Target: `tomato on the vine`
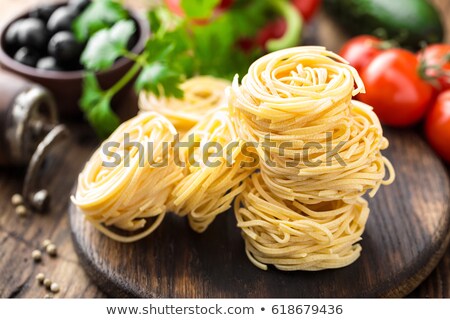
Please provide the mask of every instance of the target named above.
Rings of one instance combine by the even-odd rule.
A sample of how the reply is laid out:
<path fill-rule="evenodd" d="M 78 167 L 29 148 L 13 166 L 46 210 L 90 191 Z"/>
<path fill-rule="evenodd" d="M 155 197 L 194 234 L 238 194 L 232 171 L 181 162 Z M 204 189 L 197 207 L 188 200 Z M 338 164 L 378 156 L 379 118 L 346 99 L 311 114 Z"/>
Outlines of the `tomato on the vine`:
<path fill-rule="evenodd" d="M 433 44 L 426 47 L 423 51 L 419 53 L 419 57 L 424 74 L 427 78 L 434 79 L 438 81 L 440 91 L 450 89 L 450 44 Z"/>
<path fill-rule="evenodd" d="M 378 38 L 370 35 L 361 35 L 351 39 L 347 42 L 345 44 L 340 51 L 339 54 L 345 59 L 360 73 L 375 57 L 379 55 L 382 51 L 379 47 L 382 41 Z"/>
<path fill-rule="evenodd" d="M 375 112 L 384 124 L 395 126 L 407 126 L 417 123 L 425 114 L 433 96 L 433 87 L 428 83 L 420 78 L 418 70 L 419 66 L 419 62 L 416 56 L 411 52 L 401 49 L 389 49 L 381 53 L 362 71 L 361 76 L 366 88 L 366 94 L 362 94 L 358 96 L 361 101 L 373 106 Z"/>
<path fill-rule="evenodd" d="M 435 103 L 427 117 L 425 127 L 425 133 L 430 144 L 437 153 L 450 164 L 450 90 L 447 90 L 439 95 Z"/>

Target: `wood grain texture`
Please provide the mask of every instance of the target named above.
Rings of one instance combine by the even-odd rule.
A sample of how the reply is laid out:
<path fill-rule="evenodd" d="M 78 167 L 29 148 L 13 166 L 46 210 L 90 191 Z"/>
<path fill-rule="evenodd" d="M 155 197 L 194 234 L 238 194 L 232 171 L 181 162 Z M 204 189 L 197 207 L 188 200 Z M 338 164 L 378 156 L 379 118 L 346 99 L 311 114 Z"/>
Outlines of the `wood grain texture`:
<path fill-rule="evenodd" d="M 389 131 L 387 135 L 391 143 L 387 155 L 394 165 L 399 176 L 393 185 L 382 188 L 375 198 L 370 200 L 371 214 L 362 242 L 363 250 L 362 257 L 350 266 L 342 269 L 317 272 L 281 272 L 273 269 L 266 272 L 256 268 L 246 258 L 241 237 L 232 212 L 228 212 L 217 219 L 204 234 L 197 234 L 190 230 L 184 218 L 169 215 L 156 232 L 144 240 L 131 244 L 118 243 L 102 235 L 87 222 L 73 205 L 69 209 L 72 233 L 76 249 L 87 272 L 103 291 L 113 296 L 214 298 L 221 297 L 233 298 L 240 297 L 401 297 L 411 292 L 427 277 L 441 258 L 448 243 L 450 226 L 449 207 L 450 196 L 449 181 L 444 168 L 421 139 L 410 131 Z"/>
<path fill-rule="evenodd" d="M 47 186 L 52 197 L 51 210 L 42 214 L 30 213 L 24 218 L 18 217 L 14 212 L 14 208 L 10 202 L 11 197 L 15 192 L 20 192 L 24 174 L 22 170 L 1 168 L 0 174 L 0 297 L 15 297 L 38 298 L 46 296 L 47 291 L 36 283 L 35 276 L 42 271 L 46 276 L 59 284 L 62 290 L 57 297 L 102 297 L 103 295 L 87 276 L 81 267 L 71 241 L 67 213 L 67 199 L 77 174 L 97 143 L 95 138 L 91 135 L 85 136 L 83 132 L 89 132 L 85 126 L 76 125 L 70 127 L 72 132 L 79 132 L 59 150 L 59 156 L 46 163 L 46 167 L 41 183 Z M 34 263 L 31 257 L 32 250 L 39 248 L 43 240 L 49 238 L 57 245 L 58 253 L 58 258 L 51 258 L 44 253 L 42 263 Z"/>
<path fill-rule="evenodd" d="M 57 168 L 49 179 L 48 186 L 52 190 L 53 200 L 53 205 L 50 211 L 40 215 L 31 215 L 24 219 L 19 219 L 14 213 L 14 209 L 10 203 L 10 197 L 15 193 L 21 190 L 21 183 L 23 179 L 23 171 L 4 168 L 0 168 L 0 297 L 24 297 L 28 298 L 43 297 L 47 292 L 35 283 L 34 276 L 39 272 L 43 272 L 55 281 L 59 283 L 62 289 L 56 297 L 81 297 L 85 298 L 94 297 L 105 297 L 105 295 L 85 273 L 74 250 L 70 236 L 68 215 L 66 210 L 68 198 L 78 171 L 82 168 L 84 162 L 95 147 L 97 141 L 91 136 L 86 136 L 87 128 L 76 125 L 71 127 L 74 137 L 67 145 L 59 164 L 62 168 Z M 431 274 L 410 296 L 415 297 L 450 297 L 450 248 L 448 248 L 442 260 Z M 42 0 L 0 0 L 0 26 L 5 23 L 14 16 L 30 7 L 42 2 Z M 42 264 L 33 264 L 30 257 L 31 251 L 39 245 L 44 238 L 50 238 L 57 244 L 59 252 L 59 259 L 49 259 L 46 255 Z M 345 39 L 336 35 L 337 28 L 321 17 L 318 22 L 321 43 L 337 51 Z M 450 31 L 450 0 L 431 0 L 441 8 L 441 12 L 448 29 Z M 145 8 L 152 0 L 126 0 L 132 7 Z M 447 32 L 446 42 L 450 42 L 450 32 Z M 428 188 L 424 181 L 423 187 Z"/>

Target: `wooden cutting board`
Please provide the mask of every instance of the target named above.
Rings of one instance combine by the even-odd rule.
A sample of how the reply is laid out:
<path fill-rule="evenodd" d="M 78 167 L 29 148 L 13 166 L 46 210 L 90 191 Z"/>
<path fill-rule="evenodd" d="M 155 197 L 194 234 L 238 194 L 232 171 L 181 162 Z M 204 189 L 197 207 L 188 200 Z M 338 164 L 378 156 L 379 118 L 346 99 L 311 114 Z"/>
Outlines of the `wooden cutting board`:
<path fill-rule="evenodd" d="M 70 217 L 73 240 L 81 261 L 87 272 L 103 291 L 112 296 L 159 297 L 200 297 L 204 298 L 233 297 L 398 297 L 405 296 L 420 284 L 436 265 L 443 254 L 450 238 L 449 200 L 450 196 L 449 179 L 443 166 L 426 144 L 418 135 L 410 131 L 399 131 L 387 130 L 386 135 L 392 144 L 385 155 L 392 161 L 397 173 L 397 179 L 393 185 L 381 188 L 375 198 L 370 200 L 371 215 L 362 242 L 363 250 L 360 259 L 346 268 L 316 272 L 283 272 L 272 269 L 265 271 L 259 270 L 250 263 L 245 255 L 244 246 L 232 211 L 221 215 L 204 234 L 197 234 L 190 230 L 186 220 L 169 214 L 158 229 L 146 239 L 132 244 L 117 243 L 102 235 L 83 219 L 83 215 L 70 205 Z"/>

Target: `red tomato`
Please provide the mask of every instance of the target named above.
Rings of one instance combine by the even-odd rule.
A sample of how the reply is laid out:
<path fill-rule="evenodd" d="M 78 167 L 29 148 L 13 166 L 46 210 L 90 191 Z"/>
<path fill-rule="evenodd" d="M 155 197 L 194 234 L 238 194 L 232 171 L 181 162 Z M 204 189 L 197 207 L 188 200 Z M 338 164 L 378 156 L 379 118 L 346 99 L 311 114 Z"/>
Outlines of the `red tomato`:
<path fill-rule="evenodd" d="M 301 14 L 303 18 L 306 22 L 310 21 L 317 11 L 321 4 L 321 0 L 291 0 L 292 4 L 296 7 Z"/>
<path fill-rule="evenodd" d="M 430 144 L 439 155 L 450 164 L 450 90 L 447 90 L 439 95 L 426 120 L 425 130 L 427 138 Z"/>
<path fill-rule="evenodd" d="M 419 121 L 425 114 L 433 96 L 433 87 L 419 77 L 418 71 L 419 63 L 417 57 L 411 52 L 401 49 L 391 49 L 382 52 L 362 71 L 361 77 L 366 87 L 367 93 L 357 96 L 361 101 L 373 106 L 375 112 L 384 124 L 395 126 L 409 126 Z"/>
<path fill-rule="evenodd" d="M 362 35 L 351 39 L 344 45 L 339 53 L 342 57 L 348 61 L 359 73 L 378 55 L 383 51 L 377 47 L 381 44 L 381 40 L 373 36 L 367 35 Z"/>
<path fill-rule="evenodd" d="M 286 31 L 287 27 L 286 21 L 283 19 L 279 19 L 272 22 L 271 22 L 262 29 L 259 32 L 256 39 L 256 44 L 260 47 L 265 50 L 267 42 L 272 39 L 277 39 L 282 37 Z"/>
<path fill-rule="evenodd" d="M 450 44 L 434 44 L 425 48 L 419 55 L 419 58 L 423 64 L 424 63 L 426 67 L 425 74 L 428 77 L 437 79 L 440 87 L 439 90 L 442 91 L 450 89 Z M 438 66 L 438 69 L 433 68 Z"/>

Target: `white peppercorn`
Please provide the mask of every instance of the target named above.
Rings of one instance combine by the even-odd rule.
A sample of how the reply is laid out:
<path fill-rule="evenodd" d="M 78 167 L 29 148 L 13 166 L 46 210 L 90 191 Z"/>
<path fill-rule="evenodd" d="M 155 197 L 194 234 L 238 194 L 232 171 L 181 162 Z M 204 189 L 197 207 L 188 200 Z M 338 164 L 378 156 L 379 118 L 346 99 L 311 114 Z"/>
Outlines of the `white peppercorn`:
<path fill-rule="evenodd" d="M 22 196 L 23 195 L 18 194 L 14 194 L 11 199 L 11 203 L 15 206 L 17 206 L 23 204 L 24 200 Z"/>
<path fill-rule="evenodd" d="M 45 279 L 45 275 L 42 273 L 40 273 L 36 275 L 36 279 L 38 282 L 38 283 L 42 285 Z"/>
<path fill-rule="evenodd" d="M 49 289 L 50 289 L 51 285 L 52 285 L 52 281 L 50 279 L 46 278 L 43 283 L 46 288 Z"/>
<path fill-rule="evenodd" d="M 42 260 L 42 255 L 40 250 L 33 250 L 32 253 L 32 257 L 35 262 L 38 262 Z"/>
<path fill-rule="evenodd" d="M 57 250 L 56 246 L 53 243 L 49 244 L 46 248 L 46 252 L 51 256 L 56 256 L 57 254 Z"/>
<path fill-rule="evenodd" d="M 17 215 L 22 217 L 26 215 L 27 211 L 26 207 L 22 205 L 20 205 L 16 207 L 15 211 Z"/>
<path fill-rule="evenodd" d="M 56 283 L 52 283 L 50 287 L 50 291 L 54 293 L 58 293 L 60 290 L 60 288 L 58 284 Z"/>
<path fill-rule="evenodd" d="M 45 249 L 52 243 L 50 239 L 45 239 L 42 243 L 42 247 Z"/>

